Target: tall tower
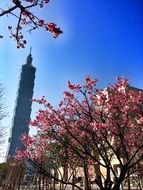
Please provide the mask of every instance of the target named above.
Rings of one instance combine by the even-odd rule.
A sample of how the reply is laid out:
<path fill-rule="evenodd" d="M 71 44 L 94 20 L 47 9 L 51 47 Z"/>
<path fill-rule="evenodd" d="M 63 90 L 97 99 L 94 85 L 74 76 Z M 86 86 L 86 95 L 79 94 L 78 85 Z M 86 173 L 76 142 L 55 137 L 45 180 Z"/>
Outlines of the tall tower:
<path fill-rule="evenodd" d="M 30 53 L 27 58 L 26 64 L 22 65 L 22 67 L 20 77 L 18 90 L 17 95 L 16 104 L 14 112 L 14 115 L 12 123 L 11 136 L 9 139 L 9 143 L 8 158 L 9 160 L 14 154 L 15 156 L 15 152 L 16 148 L 21 149 L 23 149 L 23 145 L 21 141 L 21 135 L 25 133 L 27 133 L 28 135 L 29 129 L 28 124 L 30 119 L 31 109 L 33 93 L 34 85 L 35 74 L 36 68 L 32 66 L 32 58 L 31 51 L 30 49 Z"/>

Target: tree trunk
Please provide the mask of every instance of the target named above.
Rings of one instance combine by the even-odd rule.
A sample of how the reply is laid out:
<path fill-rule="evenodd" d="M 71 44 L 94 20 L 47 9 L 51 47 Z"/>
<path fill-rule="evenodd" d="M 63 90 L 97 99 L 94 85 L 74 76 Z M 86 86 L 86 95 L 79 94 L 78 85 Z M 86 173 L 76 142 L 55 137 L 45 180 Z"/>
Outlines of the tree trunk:
<path fill-rule="evenodd" d="M 95 164 L 97 165 L 94 165 L 95 175 L 95 179 L 96 183 L 101 190 L 103 187 L 101 175 L 100 165 L 99 164 Z M 97 160 L 100 160 L 99 155 L 97 151 L 94 151 L 94 155 Z"/>
<path fill-rule="evenodd" d="M 131 190 L 130 183 L 130 179 L 128 176 L 127 180 L 128 190 Z M 128 168 L 127 175 L 129 176 L 129 170 Z"/>
<path fill-rule="evenodd" d="M 84 173 L 84 190 L 90 190 L 91 188 L 89 179 L 88 174 L 88 168 L 86 160 L 85 159 L 83 164 L 85 165 L 83 165 Z"/>
<path fill-rule="evenodd" d="M 39 190 L 41 190 L 41 172 L 39 175 L 38 182 Z"/>

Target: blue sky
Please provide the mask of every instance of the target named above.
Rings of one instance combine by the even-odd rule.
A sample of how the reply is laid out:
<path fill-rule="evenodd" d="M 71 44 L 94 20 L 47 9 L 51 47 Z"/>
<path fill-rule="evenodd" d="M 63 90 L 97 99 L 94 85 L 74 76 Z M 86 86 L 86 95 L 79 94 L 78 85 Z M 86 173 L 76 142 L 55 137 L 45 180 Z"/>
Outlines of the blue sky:
<path fill-rule="evenodd" d="M 5 95 L 4 100 L 9 114 L 4 123 L 5 126 L 9 132 L 11 126 L 11 122 L 16 96 L 17 87 L 21 66 L 21 65 L 25 63 L 30 48 L 32 45 L 33 65 L 37 68 L 34 93 L 34 98 L 39 98 L 44 95 L 54 105 L 62 99 L 63 92 L 66 88 L 67 81 L 83 83 L 82 82 L 86 74 L 99 79 L 99 86 L 104 87 L 110 83 L 115 82 L 116 76 L 125 76 L 130 80 L 130 84 L 139 88 L 143 88 L 143 71 L 142 67 L 143 61 L 143 0 L 79 0 L 75 1 L 71 0 L 53 0 L 49 5 L 40 11 L 36 11 L 38 15 L 48 21 L 54 21 L 57 25 L 61 27 L 64 33 L 57 39 L 52 38 L 51 34 L 41 30 L 35 32 L 31 35 L 25 32 L 28 43 L 25 49 L 17 49 L 14 41 L 9 38 L 7 29 L 7 25 L 15 22 L 15 19 L 10 17 L 4 17 L 0 18 L 0 34 L 5 34 L 4 39 L 0 39 L 0 79 L 5 89 Z M 0 1 L 0 7 L 6 6 L 10 1 L 6 0 L 4 1 Z M 32 117 L 34 117 L 35 110 L 39 108 L 34 105 L 33 110 Z"/>

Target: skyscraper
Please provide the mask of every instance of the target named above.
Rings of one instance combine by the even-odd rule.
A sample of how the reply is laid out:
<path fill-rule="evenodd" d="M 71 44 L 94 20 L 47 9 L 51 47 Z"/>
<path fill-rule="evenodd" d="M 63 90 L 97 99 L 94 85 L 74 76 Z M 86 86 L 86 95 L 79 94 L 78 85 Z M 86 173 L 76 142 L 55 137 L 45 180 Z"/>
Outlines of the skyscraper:
<path fill-rule="evenodd" d="M 31 109 L 33 93 L 34 85 L 35 74 L 36 68 L 32 66 L 32 59 L 31 50 L 30 53 L 27 58 L 26 64 L 22 65 L 22 67 L 20 77 L 18 90 L 17 95 L 16 104 L 14 112 L 14 115 L 12 123 L 11 136 L 9 139 L 9 146 L 8 155 L 8 159 L 14 155 L 15 153 L 16 148 L 21 149 L 23 149 L 23 145 L 21 141 L 21 135 L 25 133 L 27 133 L 28 135 L 29 129 L 28 124 L 30 119 Z"/>

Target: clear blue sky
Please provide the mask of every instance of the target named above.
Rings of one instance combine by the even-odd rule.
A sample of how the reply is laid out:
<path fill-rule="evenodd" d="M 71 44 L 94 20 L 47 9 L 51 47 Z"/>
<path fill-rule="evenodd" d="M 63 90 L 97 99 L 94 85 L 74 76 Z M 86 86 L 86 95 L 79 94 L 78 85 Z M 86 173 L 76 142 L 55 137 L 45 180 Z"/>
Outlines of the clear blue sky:
<path fill-rule="evenodd" d="M 29 51 L 30 46 L 32 46 L 33 64 L 37 69 L 36 76 L 34 98 L 39 98 L 44 95 L 45 95 L 50 102 L 55 105 L 62 97 L 62 93 L 66 87 L 66 83 L 69 79 L 72 82 L 82 82 L 86 74 L 99 79 L 99 83 L 101 87 L 105 87 L 108 84 L 114 82 L 116 76 L 125 76 L 130 80 L 130 84 L 139 88 L 143 88 L 143 4 L 143 0 L 77 0 L 76 1 L 70 0 L 53 0 L 47 7 L 39 12 L 38 13 L 42 18 L 46 17 L 46 21 L 54 21 L 57 25 L 61 27 L 64 32 L 58 39 L 53 39 L 51 35 L 41 30 L 33 33 L 32 35 L 26 34 L 26 36 L 28 43 L 25 49 L 17 49 L 14 41 L 10 40 L 6 35 L 4 39 L 0 39 L 0 80 L 3 84 L 6 93 L 5 98 L 5 102 L 9 115 L 4 124 L 9 130 L 11 126 L 11 122 L 16 94 L 21 65 L 24 64 Z M 6 18 L 0 18 L 0 34 L 7 34 L 7 24 L 15 21 L 14 18 Z M 0 2 L 0 7 L 6 5 L 7 0 Z M 33 116 L 37 107 L 33 106 Z"/>

